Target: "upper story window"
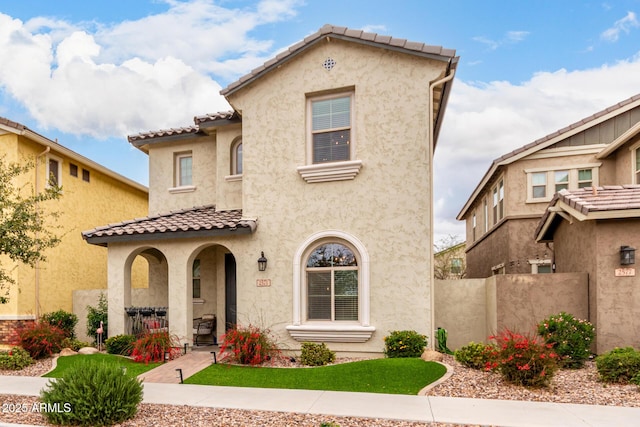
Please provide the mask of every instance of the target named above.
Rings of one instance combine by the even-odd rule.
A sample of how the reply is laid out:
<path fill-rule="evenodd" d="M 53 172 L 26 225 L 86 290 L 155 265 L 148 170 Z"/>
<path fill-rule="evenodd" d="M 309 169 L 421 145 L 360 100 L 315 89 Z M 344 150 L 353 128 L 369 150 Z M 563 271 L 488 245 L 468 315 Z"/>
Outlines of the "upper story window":
<path fill-rule="evenodd" d="M 355 133 L 354 124 L 355 96 L 352 88 L 348 91 L 319 96 L 308 96 L 307 101 L 307 158 L 306 165 L 296 168 L 304 180 L 310 183 L 354 179 L 359 172 L 363 161 L 356 160 L 354 138 Z"/>
<path fill-rule="evenodd" d="M 70 163 L 70 167 L 69 171 L 70 175 L 74 177 L 78 177 L 78 166 L 72 163 Z"/>
<path fill-rule="evenodd" d="M 489 217 L 488 202 L 486 198 L 484 200 L 484 207 L 483 211 L 484 217 L 484 232 L 487 232 L 489 228 Z"/>
<path fill-rule="evenodd" d="M 312 160 L 313 164 L 350 160 L 351 156 L 351 95 L 311 100 L 311 116 Z"/>
<path fill-rule="evenodd" d="M 550 201 L 555 193 L 564 190 L 574 190 L 598 184 L 598 169 L 601 164 L 588 164 L 586 165 L 578 165 L 574 168 L 568 169 L 566 167 L 526 169 L 527 179 L 527 202 L 529 203 Z"/>
<path fill-rule="evenodd" d="M 634 154 L 635 160 L 634 164 L 635 164 L 634 170 L 635 184 L 640 184 L 640 148 L 636 148 Z"/>
<path fill-rule="evenodd" d="M 90 182 L 90 171 L 85 169 L 82 169 L 82 177 L 83 181 L 88 182 Z"/>
<path fill-rule="evenodd" d="M 179 153 L 175 155 L 175 187 L 192 186 L 192 152 L 186 152 L 184 153 Z"/>
<path fill-rule="evenodd" d="M 475 241 L 476 239 L 476 222 L 477 222 L 476 218 L 476 214 L 474 211 L 472 218 L 472 240 Z"/>
<path fill-rule="evenodd" d="M 502 178 L 492 190 L 493 198 L 493 225 L 497 224 L 504 216 L 504 184 Z"/>
<path fill-rule="evenodd" d="M 241 175 L 243 172 L 243 147 L 242 140 L 240 139 L 232 144 L 231 159 L 231 175 Z"/>
<path fill-rule="evenodd" d="M 61 159 L 49 156 L 47 166 L 47 185 L 52 186 L 61 186 L 62 184 L 61 180 L 62 176 L 61 169 L 62 165 L 62 161 Z"/>

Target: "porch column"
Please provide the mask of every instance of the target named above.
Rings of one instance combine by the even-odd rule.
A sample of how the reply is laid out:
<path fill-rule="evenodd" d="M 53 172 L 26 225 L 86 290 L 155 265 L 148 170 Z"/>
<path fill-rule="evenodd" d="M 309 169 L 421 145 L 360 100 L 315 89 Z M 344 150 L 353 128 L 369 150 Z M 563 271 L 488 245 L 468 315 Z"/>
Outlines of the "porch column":
<path fill-rule="evenodd" d="M 124 308 L 131 305 L 131 264 L 127 265 L 127 254 L 125 248 L 109 245 L 108 252 L 108 292 L 107 296 L 108 306 L 108 332 L 109 336 L 113 336 L 128 333 L 125 329 L 126 321 L 126 314 Z"/>
<path fill-rule="evenodd" d="M 193 338 L 193 316 L 191 276 L 191 270 L 188 266 L 188 254 L 181 253 L 180 251 L 174 251 L 170 254 L 167 254 L 168 270 L 168 295 L 169 293 L 168 306 L 169 328 L 171 334 L 177 336 L 182 344 L 187 343 L 192 344 Z"/>

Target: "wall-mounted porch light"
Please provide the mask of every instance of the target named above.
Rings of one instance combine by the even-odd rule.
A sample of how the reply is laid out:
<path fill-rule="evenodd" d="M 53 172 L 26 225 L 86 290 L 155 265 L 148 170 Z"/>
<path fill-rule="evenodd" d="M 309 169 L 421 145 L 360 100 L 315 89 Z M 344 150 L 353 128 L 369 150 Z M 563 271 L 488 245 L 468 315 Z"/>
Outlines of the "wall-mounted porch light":
<path fill-rule="evenodd" d="M 631 265 L 635 263 L 635 248 L 628 246 L 621 246 L 620 249 L 620 264 L 623 265 Z"/>
<path fill-rule="evenodd" d="M 267 264 L 267 260 L 264 255 L 264 253 L 262 250 L 260 258 L 258 260 L 258 270 L 262 272 L 266 270 Z"/>

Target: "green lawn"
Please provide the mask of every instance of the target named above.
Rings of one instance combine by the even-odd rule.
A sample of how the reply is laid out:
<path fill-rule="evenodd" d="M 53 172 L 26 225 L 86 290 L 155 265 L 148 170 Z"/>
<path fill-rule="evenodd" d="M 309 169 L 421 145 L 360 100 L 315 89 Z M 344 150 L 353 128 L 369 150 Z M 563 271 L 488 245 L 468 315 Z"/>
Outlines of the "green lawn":
<path fill-rule="evenodd" d="M 120 356 L 100 353 L 92 355 L 78 355 L 59 357 L 57 360 L 56 369 L 42 376 L 57 378 L 61 377 L 67 370 L 87 362 L 95 362 L 108 364 L 112 364 L 126 368 L 126 373 L 128 376 L 135 377 L 162 364 L 160 363 L 150 363 L 146 365 L 143 363 L 138 363 L 134 362 L 130 359 Z"/>
<path fill-rule="evenodd" d="M 446 371 L 446 367 L 434 362 L 426 362 L 418 358 L 391 358 L 368 360 L 314 368 L 276 368 L 254 367 L 220 364 L 212 365 L 185 380 L 187 384 L 252 387 L 345 391 L 416 395 L 424 387 L 442 377 Z"/>

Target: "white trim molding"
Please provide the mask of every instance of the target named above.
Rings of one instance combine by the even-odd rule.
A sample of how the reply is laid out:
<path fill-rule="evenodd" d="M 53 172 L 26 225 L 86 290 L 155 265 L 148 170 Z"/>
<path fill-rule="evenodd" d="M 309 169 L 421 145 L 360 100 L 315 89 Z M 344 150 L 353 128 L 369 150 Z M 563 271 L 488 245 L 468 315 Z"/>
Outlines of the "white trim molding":
<path fill-rule="evenodd" d="M 362 166 L 362 160 L 354 160 L 352 161 L 344 161 L 301 166 L 297 167 L 298 172 L 307 183 L 312 183 L 333 181 L 346 180 L 353 180 L 359 172 Z"/>
<path fill-rule="evenodd" d="M 0 315 L 0 321 L 8 321 L 27 320 L 35 320 L 37 316 L 33 315 Z"/>
<path fill-rule="evenodd" d="M 192 185 L 187 185 L 189 186 L 185 186 L 173 187 L 168 189 L 168 192 L 172 194 L 186 193 L 195 191 L 197 187 Z"/>
<path fill-rule="evenodd" d="M 370 262 L 368 253 L 362 242 L 357 238 L 345 232 L 337 230 L 325 230 L 309 236 L 298 248 L 294 256 L 293 263 L 293 324 L 286 327 L 292 338 L 298 341 L 356 342 L 364 342 L 371 338 L 376 328 L 370 325 Z M 344 240 L 354 247 L 358 253 L 359 263 L 359 272 L 361 281 L 359 295 L 359 323 L 329 322 L 306 322 L 302 320 L 303 306 L 302 296 L 303 276 L 305 272 L 303 266 L 303 257 L 305 253 L 313 243 L 327 238 L 332 238 Z"/>

